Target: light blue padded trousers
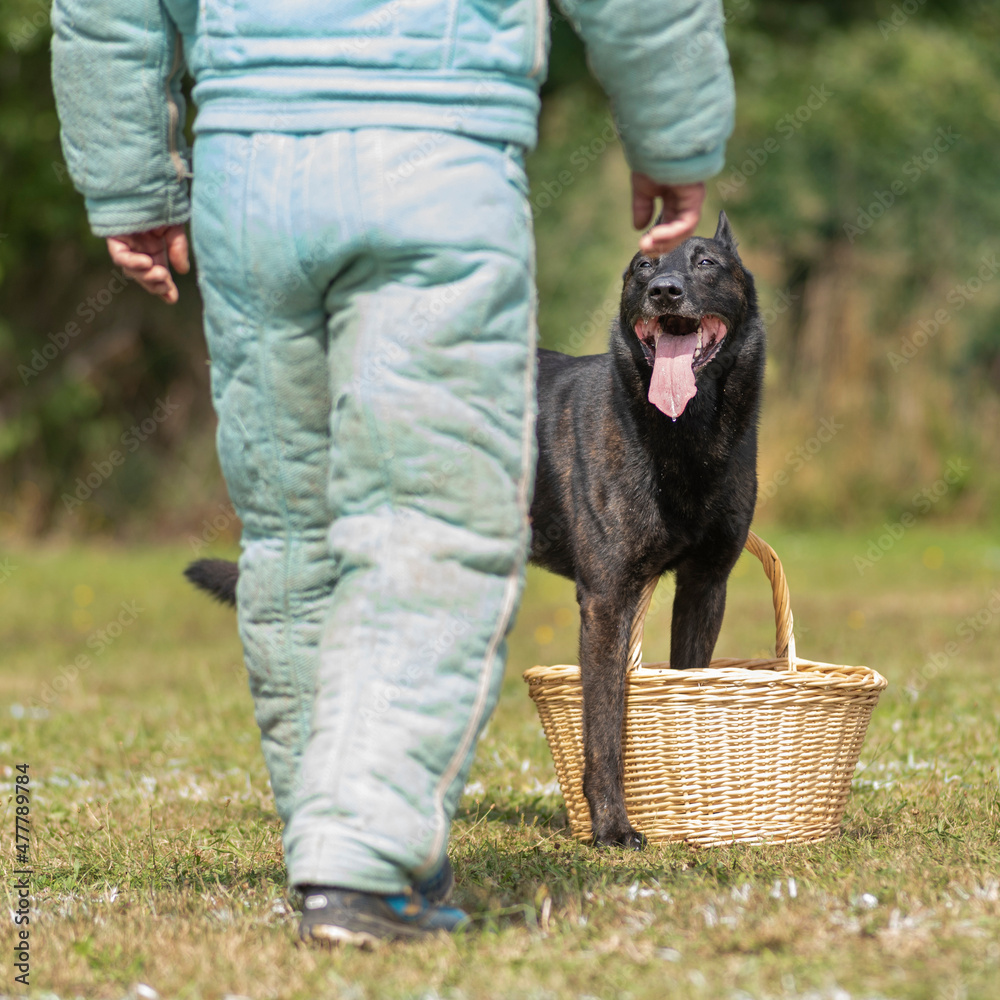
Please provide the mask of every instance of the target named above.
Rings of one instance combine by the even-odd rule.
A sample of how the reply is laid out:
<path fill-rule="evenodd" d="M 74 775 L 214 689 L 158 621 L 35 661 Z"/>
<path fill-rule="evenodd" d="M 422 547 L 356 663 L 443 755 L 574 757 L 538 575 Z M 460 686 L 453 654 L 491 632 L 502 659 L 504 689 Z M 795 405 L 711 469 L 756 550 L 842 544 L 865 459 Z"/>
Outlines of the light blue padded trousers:
<path fill-rule="evenodd" d="M 280 817 L 290 885 L 321 884 L 394 894 L 435 873 L 444 860 L 451 822 L 481 729 L 495 706 L 504 670 L 505 640 L 523 589 L 534 459 L 534 303 L 533 242 L 521 150 L 448 133 L 375 128 L 314 134 L 201 133 L 195 143 L 193 234 L 211 363 L 220 463 L 243 529 L 237 616 L 262 744 Z"/>

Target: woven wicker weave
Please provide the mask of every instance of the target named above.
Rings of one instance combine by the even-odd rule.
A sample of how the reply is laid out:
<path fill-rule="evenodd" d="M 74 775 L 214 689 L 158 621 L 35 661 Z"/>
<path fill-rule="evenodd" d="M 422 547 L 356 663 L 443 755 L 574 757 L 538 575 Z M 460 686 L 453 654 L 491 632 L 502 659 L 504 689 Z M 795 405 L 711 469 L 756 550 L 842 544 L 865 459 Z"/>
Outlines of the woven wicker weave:
<path fill-rule="evenodd" d="M 775 659 L 716 659 L 704 670 L 671 671 L 668 664 L 640 665 L 643 623 L 657 580 L 646 585 L 633 625 L 624 732 L 625 804 L 632 824 L 652 842 L 683 840 L 703 847 L 745 842 L 811 842 L 837 834 L 871 714 L 887 681 L 878 672 L 862 666 L 841 666 L 796 658 L 788 591 L 781 563 L 772 548 L 751 532 L 745 547 L 759 558 L 772 584 L 777 639 Z M 566 803 L 573 837 L 591 838 L 589 807 L 583 794 L 582 693 L 578 666 L 537 666 L 523 673 L 539 712 Z"/>

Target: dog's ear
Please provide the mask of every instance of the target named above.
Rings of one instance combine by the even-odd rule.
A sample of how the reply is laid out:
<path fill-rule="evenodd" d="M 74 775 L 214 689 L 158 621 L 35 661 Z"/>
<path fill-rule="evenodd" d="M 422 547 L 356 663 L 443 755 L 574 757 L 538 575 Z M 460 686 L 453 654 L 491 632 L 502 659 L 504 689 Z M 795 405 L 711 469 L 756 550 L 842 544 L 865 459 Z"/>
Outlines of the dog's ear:
<path fill-rule="evenodd" d="M 738 245 L 733 235 L 729 221 L 725 211 L 720 211 L 719 219 L 717 229 L 713 239 L 727 247 L 730 251 L 738 256 L 737 249 Z"/>

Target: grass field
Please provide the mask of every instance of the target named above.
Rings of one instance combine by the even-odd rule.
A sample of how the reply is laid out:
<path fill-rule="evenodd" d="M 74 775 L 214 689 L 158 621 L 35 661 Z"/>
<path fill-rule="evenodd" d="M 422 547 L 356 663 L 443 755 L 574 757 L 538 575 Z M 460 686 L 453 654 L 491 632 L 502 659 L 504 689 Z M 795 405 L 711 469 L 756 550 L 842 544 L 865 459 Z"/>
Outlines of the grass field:
<path fill-rule="evenodd" d="M 296 921 L 286 902 L 280 843 L 230 612 L 191 593 L 178 573 L 190 554 L 183 545 L 125 549 L 103 546 L 19 549 L 0 557 L 0 768 L 4 777 L 2 898 L 16 911 L 13 790 L 18 764 L 29 764 L 32 832 L 31 994 L 92 997 L 599 998 L 854 998 L 983 998 L 1000 997 L 1000 867 L 998 769 L 1000 726 L 1000 547 L 983 533 L 916 527 L 895 540 L 882 526 L 867 533 L 796 536 L 766 531 L 788 573 L 801 656 L 834 662 L 870 664 L 891 682 L 875 712 L 840 838 L 824 844 L 695 850 L 675 844 L 624 857 L 568 840 L 550 758 L 520 672 L 535 663 L 574 662 L 577 620 L 570 584 L 533 570 L 515 633 L 502 702 L 482 742 L 450 846 L 458 878 L 457 902 L 474 915 L 473 930 L 457 937 L 365 952 L 322 953 L 296 945 Z M 753 656 L 773 643 L 769 592 L 763 576 L 745 555 L 734 574 L 719 655 Z M 14 925 L 5 920 L 0 935 L 0 993 L 23 993 L 14 976 Z M 664 599 L 648 628 L 647 659 L 666 657 L 670 601 Z"/>

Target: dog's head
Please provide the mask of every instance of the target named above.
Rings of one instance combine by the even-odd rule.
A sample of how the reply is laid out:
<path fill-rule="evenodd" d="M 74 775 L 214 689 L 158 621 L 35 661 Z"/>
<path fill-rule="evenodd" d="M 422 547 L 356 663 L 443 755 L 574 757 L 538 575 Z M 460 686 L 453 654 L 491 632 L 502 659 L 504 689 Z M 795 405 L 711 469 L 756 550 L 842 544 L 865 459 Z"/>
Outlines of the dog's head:
<path fill-rule="evenodd" d="M 722 211 L 714 238 L 692 237 L 664 256 L 636 254 L 625 273 L 620 318 L 622 332 L 639 367 L 646 366 L 650 376 L 648 401 L 676 421 L 697 392 L 698 381 L 724 369 L 721 362 L 734 355 L 754 298 L 752 278 L 742 265 L 726 214 Z"/>

